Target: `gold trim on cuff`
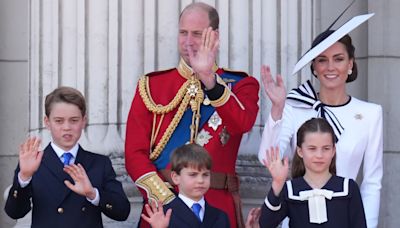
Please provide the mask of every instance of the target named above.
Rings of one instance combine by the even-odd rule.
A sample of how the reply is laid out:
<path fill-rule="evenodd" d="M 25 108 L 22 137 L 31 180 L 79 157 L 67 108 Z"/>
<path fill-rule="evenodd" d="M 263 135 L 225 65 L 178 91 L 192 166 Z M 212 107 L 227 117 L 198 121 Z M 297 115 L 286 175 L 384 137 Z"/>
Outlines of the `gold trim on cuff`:
<path fill-rule="evenodd" d="M 135 184 L 139 187 L 146 191 L 147 195 L 148 198 L 156 201 L 156 202 L 160 201 L 164 204 L 166 204 L 170 202 L 175 198 L 175 194 L 169 189 L 164 181 L 158 176 L 156 172 L 150 172 L 145 174 L 136 180 Z"/>

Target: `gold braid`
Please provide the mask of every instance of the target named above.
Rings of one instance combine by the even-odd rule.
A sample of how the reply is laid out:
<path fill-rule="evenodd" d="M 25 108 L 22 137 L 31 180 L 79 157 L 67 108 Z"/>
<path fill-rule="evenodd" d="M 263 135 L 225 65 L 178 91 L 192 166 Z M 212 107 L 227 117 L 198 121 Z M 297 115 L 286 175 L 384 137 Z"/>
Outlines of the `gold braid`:
<path fill-rule="evenodd" d="M 150 90 L 148 86 L 148 82 L 149 78 L 146 76 L 144 76 L 139 79 L 139 90 L 140 96 L 141 96 L 146 107 L 150 112 L 158 114 L 165 114 L 173 110 L 182 100 L 186 93 L 186 89 L 190 83 L 188 79 L 181 87 L 172 101 L 168 104 L 164 106 L 155 103 L 151 97 Z"/>
<path fill-rule="evenodd" d="M 193 142 L 197 136 L 197 132 L 200 118 L 200 106 L 203 100 L 204 96 L 200 81 L 193 76 L 182 85 L 177 94 L 172 101 L 168 104 L 164 106 L 155 103 L 151 97 L 148 80 L 149 80 L 147 76 L 144 76 L 139 79 L 139 93 L 147 109 L 151 112 L 155 114 L 161 114 L 163 115 L 171 111 L 178 106 L 179 102 L 180 103 L 179 107 L 171 122 L 168 126 L 165 132 L 156 146 L 153 151 L 150 152 L 150 159 L 154 161 L 158 158 L 168 142 L 180 121 L 187 107 L 190 103 L 193 114 L 192 123 L 190 127 L 191 131 L 191 135 L 190 142 Z M 155 140 L 156 134 L 155 136 L 152 132 L 152 141 Z M 153 130 L 154 132 L 154 122 L 153 124 Z M 158 131 L 160 126 L 159 126 L 157 130 Z"/>
<path fill-rule="evenodd" d="M 181 119 L 185 111 L 190 99 L 190 96 L 185 96 L 180 106 L 179 107 L 177 112 L 171 122 L 168 126 L 165 132 L 155 148 L 154 149 L 150 154 L 150 159 L 154 161 L 155 160 L 157 159 L 165 147 Z"/>

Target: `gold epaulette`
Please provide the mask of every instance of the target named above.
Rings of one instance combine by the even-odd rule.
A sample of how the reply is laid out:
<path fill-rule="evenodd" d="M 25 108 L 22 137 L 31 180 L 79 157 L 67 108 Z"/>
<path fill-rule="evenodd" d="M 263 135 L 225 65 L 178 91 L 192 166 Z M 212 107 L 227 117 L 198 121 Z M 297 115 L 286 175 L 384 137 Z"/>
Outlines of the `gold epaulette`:
<path fill-rule="evenodd" d="M 235 99 L 242 110 L 245 110 L 245 108 L 243 105 L 236 96 L 231 90 L 224 80 L 219 76 L 217 76 L 217 83 L 223 85 L 224 87 L 224 91 L 221 97 L 216 100 L 210 100 L 210 104 L 214 107 L 219 107 L 223 105 L 229 100 L 230 96 L 234 97 L 234 99 Z"/>
<path fill-rule="evenodd" d="M 154 76 L 161 75 L 167 72 L 174 70 L 176 68 L 171 68 L 163 70 L 162 70 L 151 72 L 146 74 L 145 76 Z"/>
<path fill-rule="evenodd" d="M 164 204 L 166 204 L 170 202 L 176 197 L 174 193 L 168 188 L 166 183 L 158 176 L 156 172 L 150 172 L 145 174 L 136 180 L 135 184 L 139 187 L 146 191 L 148 199 L 152 199 L 156 202 L 160 201 Z"/>
<path fill-rule="evenodd" d="M 222 68 L 224 71 L 236 74 L 236 75 L 244 77 L 248 77 L 249 76 L 246 72 L 242 71 L 238 71 L 227 68 Z"/>

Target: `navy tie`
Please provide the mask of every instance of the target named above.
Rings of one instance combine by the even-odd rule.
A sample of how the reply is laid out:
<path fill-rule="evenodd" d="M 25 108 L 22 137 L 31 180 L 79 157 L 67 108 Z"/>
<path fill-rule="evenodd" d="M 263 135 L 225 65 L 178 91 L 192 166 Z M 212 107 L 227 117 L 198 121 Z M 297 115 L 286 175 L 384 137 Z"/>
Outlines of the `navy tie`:
<path fill-rule="evenodd" d="M 199 220 L 200 222 L 201 220 L 200 215 L 201 205 L 198 203 L 194 203 L 192 206 L 192 210 Z"/>
<path fill-rule="evenodd" d="M 64 165 L 69 165 L 70 163 L 70 161 L 73 156 L 71 153 L 67 152 L 63 154 L 64 161 Z"/>

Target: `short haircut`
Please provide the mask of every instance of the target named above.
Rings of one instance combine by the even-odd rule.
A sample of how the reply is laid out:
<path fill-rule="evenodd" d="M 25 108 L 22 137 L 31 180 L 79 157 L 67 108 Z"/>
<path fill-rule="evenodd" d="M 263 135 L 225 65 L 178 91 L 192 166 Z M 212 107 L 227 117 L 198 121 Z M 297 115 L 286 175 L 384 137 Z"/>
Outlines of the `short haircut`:
<path fill-rule="evenodd" d="M 49 117 L 52 110 L 52 105 L 56 103 L 65 103 L 72 104 L 77 106 L 81 112 L 82 116 L 86 116 L 86 102 L 84 97 L 81 92 L 76 89 L 75 88 L 62 86 L 57 88 L 47 95 L 45 99 L 45 114 L 48 118 Z"/>
<path fill-rule="evenodd" d="M 179 21 L 180 20 L 184 12 L 188 10 L 200 9 L 208 13 L 208 17 L 210 22 L 209 26 L 211 26 L 213 30 L 217 30 L 219 27 L 219 16 L 217 10 L 213 7 L 205 3 L 201 2 L 196 2 L 188 5 L 183 9 L 179 17 Z"/>
<path fill-rule="evenodd" d="M 210 170 L 212 165 L 211 158 L 206 149 L 196 144 L 187 144 L 182 146 L 175 149 L 171 155 L 170 164 L 171 162 L 171 171 L 177 172 L 178 176 L 183 168 L 193 167 L 199 170 L 204 169 Z"/>

